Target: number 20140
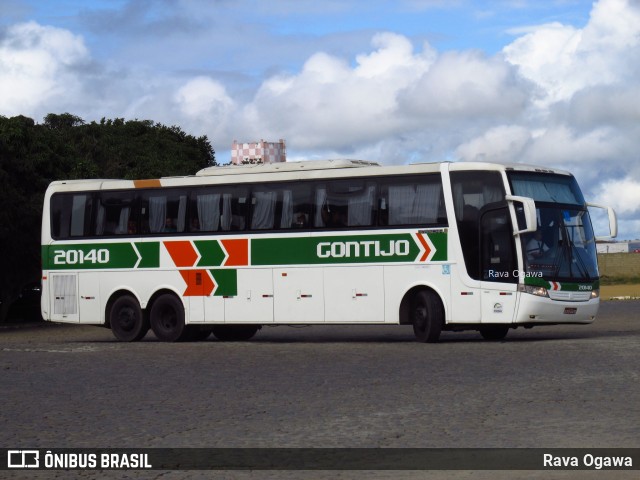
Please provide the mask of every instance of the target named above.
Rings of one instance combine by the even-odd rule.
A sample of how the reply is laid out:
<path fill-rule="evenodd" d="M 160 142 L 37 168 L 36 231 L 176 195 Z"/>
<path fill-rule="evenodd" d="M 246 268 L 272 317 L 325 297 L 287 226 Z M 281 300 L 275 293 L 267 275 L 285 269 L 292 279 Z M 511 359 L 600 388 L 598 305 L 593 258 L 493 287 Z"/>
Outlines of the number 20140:
<path fill-rule="evenodd" d="M 88 251 L 78 250 L 56 250 L 54 253 L 54 264 L 61 265 L 65 264 L 69 265 L 80 264 L 85 264 L 89 263 L 94 264 L 105 264 L 109 262 L 109 250 L 105 249 L 92 249 Z"/>

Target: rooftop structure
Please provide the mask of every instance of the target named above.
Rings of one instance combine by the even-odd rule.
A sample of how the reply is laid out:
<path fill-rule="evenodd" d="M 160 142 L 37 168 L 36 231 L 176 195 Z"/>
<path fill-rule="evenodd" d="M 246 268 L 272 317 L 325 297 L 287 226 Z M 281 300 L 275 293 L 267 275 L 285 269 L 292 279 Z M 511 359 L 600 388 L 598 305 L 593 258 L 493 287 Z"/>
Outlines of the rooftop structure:
<path fill-rule="evenodd" d="M 263 163 L 265 164 L 286 162 L 286 149 L 284 140 L 280 138 L 279 142 L 266 142 L 262 140 L 252 143 L 238 143 L 235 139 L 233 143 L 231 155 L 231 164 L 238 165 L 245 163 Z"/>

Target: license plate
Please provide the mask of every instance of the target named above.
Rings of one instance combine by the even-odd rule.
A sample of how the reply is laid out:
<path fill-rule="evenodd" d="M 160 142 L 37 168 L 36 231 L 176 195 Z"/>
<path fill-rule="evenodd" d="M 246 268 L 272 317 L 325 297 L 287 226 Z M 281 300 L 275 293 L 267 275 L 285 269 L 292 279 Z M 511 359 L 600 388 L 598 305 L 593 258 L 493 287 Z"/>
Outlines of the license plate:
<path fill-rule="evenodd" d="M 570 307 L 572 308 L 565 308 L 564 310 L 564 314 L 576 314 L 577 312 L 577 308 L 576 308 Z"/>

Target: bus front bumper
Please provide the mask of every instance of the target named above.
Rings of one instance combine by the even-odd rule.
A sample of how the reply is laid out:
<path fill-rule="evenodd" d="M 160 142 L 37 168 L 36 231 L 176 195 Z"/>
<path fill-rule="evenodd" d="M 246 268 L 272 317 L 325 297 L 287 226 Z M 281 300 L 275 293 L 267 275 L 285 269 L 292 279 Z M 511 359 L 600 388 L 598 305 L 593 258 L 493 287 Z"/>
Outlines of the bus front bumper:
<path fill-rule="evenodd" d="M 587 301 L 577 302 L 559 301 L 551 299 L 547 297 L 541 297 L 521 292 L 518 307 L 514 320 L 514 324 L 566 324 L 575 323 L 586 324 L 591 323 L 595 320 L 599 307 L 599 298 L 592 299 Z"/>

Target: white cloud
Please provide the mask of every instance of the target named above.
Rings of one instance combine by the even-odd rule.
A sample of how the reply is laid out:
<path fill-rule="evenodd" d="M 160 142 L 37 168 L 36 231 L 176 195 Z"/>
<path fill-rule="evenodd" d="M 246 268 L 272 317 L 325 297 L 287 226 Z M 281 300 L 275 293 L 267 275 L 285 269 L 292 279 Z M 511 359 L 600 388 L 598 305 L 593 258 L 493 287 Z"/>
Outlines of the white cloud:
<path fill-rule="evenodd" d="M 637 49 L 640 42 L 640 5 L 633 0 L 602 0 L 594 4 L 589 22 L 582 30 L 557 23 L 531 27 L 530 31 L 503 49 L 507 61 L 517 66 L 523 76 L 541 87 L 540 106 L 545 107 L 555 102 L 568 100 L 579 91 L 592 86 L 611 85 L 631 78 L 633 73 L 638 71 L 638 57 Z"/>
<path fill-rule="evenodd" d="M 459 146 L 456 150 L 456 154 L 461 160 L 468 161 L 478 161 L 482 162 L 487 161 L 502 163 L 513 163 L 522 159 L 522 153 L 531 140 L 531 132 L 526 128 L 521 126 L 514 125 L 510 126 L 499 126 L 491 129 L 479 136 Z"/>
<path fill-rule="evenodd" d="M 356 55 L 354 63 L 325 53 L 318 53 L 309 58 L 298 74 L 273 76 L 264 82 L 254 98 L 245 108 L 245 125 L 252 125 L 250 137 L 256 136 L 259 130 L 276 138 L 287 137 L 291 148 L 353 152 L 362 151 L 371 152 L 371 146 L 387 141 L 395 145 L 414 146 L 419 159 L 428 159 L 428 152 L 445 154 L 454 150 L 460 139 L 498 121 L 517 121 L 525 110 L 531 86 L 517 77 L 515 68 L 498 57 L 490 58 L 479 52 L 451 52 L 440 55 L 426 43 L 420 51 L 415 51 L 407 37 L 383 32 L 372 39 L 373 51 Z M 393 155 L 394 161 L 400 161 L 401 155 Z M 373 151 L 389 151 L 381 146 Z"/>
<path fill-rule="evenodd" d="M 192 79 L 178 89 L 173 98 L 181 113 L 195 129 L 198 134 L 203 130 L 203 126 L 211 133 L 215 134 L 223 132 L 226 125 L 235 108 L 235 102 L 229 97 L 224 86 L 220 83 L 207 77 L 200 76 Z M 192 125 L 199 122 L 200 126 Z"/>
<path fill-rule="evenodd" d="M 578 132 L 566 125 L 558 125 L 541 132 L 534 138 L 524 155 L 524 161 L 534 163 L 561 166 L 571 169 L 582 166 L 590 165 L 595 166 L 603 159 L 610 158 L 615 155 L 616 143 L 611 141 L 616 132 L 608 128 L 600 128 L 584 132 Z"/>
<path fill-rule="evenodd" d="M 43 104 L 57 104 L 74 103 L 74 98 L 81 83 L 80 72 L 89 65 L 90 56 L 82 38 L 66 30 L 48 26 L 43 26 L 33 22 L 29 22 L 10 26 L 0 38 L 0 112 L 4 115 L 30 114 L 34 111 L 42 113 Z"/>
<path fill-rule="evenodd" d="M 198 22 L 197 36 L 184 33 L 200 3 L 182 17 L 175 35 L 144 37 L 148 29 L 139 30 L 132 45 L 98 65 L 82 38 L 71 31 L 30 22 L 11 26 L 0 33 L 0 115 L 29 115 L 39 121 L 46 113 L 68 111 L 89 121 L 103 117 L 148 118 L 185 129 L 188 133 L 208 135 L 219 154 L 228 150 L 233 139 L 286 139 L 290 157 L 307 158 L 349 155 L 388 163 L 451 160 L 515 161 L 566 168 L 576 173 L 588 197 L 616 204 L 627 217 L 640 214 L 635 196 L 607 197 L 605 191 L 633 192 L 640 184 L 640 4 L 636 0 L 600 0 L 593 5 L 588 22 L 584 26 L 553 23 L 510 30 L 516 38 L 494 57 L 472 50 L 438 52 L 430 44 L 417 45 L 409 37 L 391 32 L 372 34 L 369 46 L 355 40 L 362 47 L 338 48 L 338 42 L 356 38 L 348 32 L 330 38 L 304 37 L 305 49 L 298 49 L 263 29 L 246 41 L 247 26 L 211 38 L 205 23 Z M 195 67 L 172 68 L 173 58 L 156 59 L 147 53 L 156 49 L 155 41 L 168 48 L 175 45 Z M 242 61 L 224 52 L 242 45 Z M 255 70 L 246 58 L 261 58 Z M 313 44 L 316 51 L 301 56 Z"/>
<path fill-rule="evenodd" d="M 451 122 L 453 126 L 458 122 L 468 123 L 470 120 L 484 122 L 488 119 L 507 118 L 519 115 L 526 106 L 529 87 L 517 79 L 515 69 L 498 58 L 489 58 L 477 51 L 449 52 L 441 55 L 416 83 L 404 93 L 403 101 L 408 112 L 425 117 L 429 123 Z"/>
<path fill-rule="evenodd" d="M 618 179 L 611 179 L 603 181 L 599 186 L 592 200 L 593 203 L 600 204 L 612 207 L 615 211 L 618 219 L 619 231 L 618 237 L 624 239 L 636 239 L 640 238 L 640 221 L 638 217 L 640 214 L 640 181 L 629 176 Z M 607 234 L 605 215 L 596 211 L 600 209 L 595 209 L 595 215 L 593 211 L 594 226 L 597 234 L 602 235 Z"/>
<path fill-rule="evenodd" d="M 266 131 L 276 138 L 290 138 L 296 148 L 347 148 L 377 141 L 381 138 L 399 131 L 405 121 L 397 111 L 397 99 L 399 92 L 416 82 L 429 67 L 434 55 L 433 51 L 427 47 L 422 53 L 414 53 L 412 45 L 406 37 L 396 34 L 384 33 L 374 36 L 372 44 L 376 49 L 368 54 L 359 54 L 353 66 L 343 59 L 324 53 L 318 53 L 310 57 L 297 75 L 279 75 L 266 80 L 245 110 L 245 124 L 252 125 L 254 130 Z"/>

